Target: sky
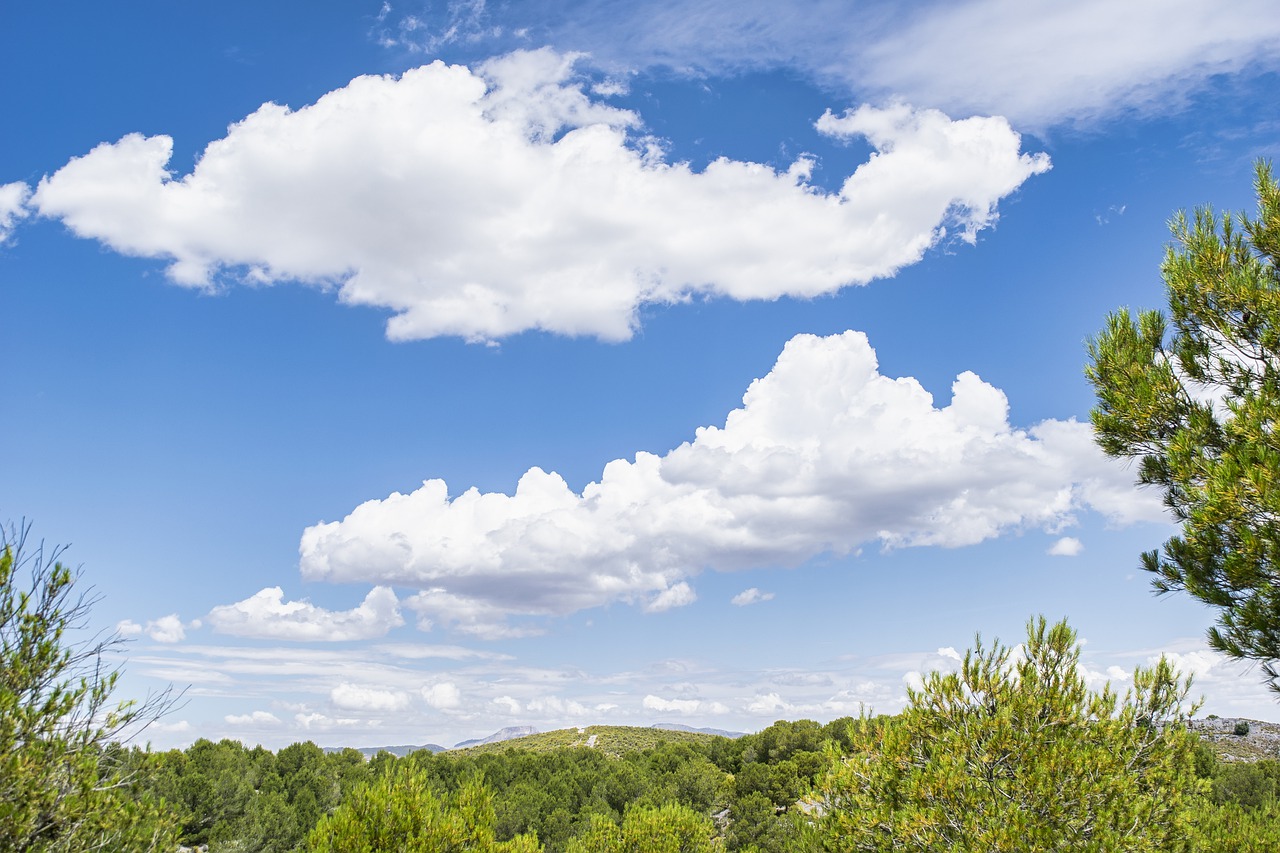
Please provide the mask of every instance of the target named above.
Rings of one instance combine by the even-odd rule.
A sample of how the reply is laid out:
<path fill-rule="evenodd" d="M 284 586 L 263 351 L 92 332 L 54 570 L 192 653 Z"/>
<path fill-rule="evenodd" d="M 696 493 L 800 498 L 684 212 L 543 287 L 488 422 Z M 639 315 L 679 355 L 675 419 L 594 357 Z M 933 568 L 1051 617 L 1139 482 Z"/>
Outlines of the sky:
<path fill-rule="evenodd" d="M 952 669 L 977 636 L 1017 644 L 1030 617 L 1067 618 L 1083 640 L 1082 670 L 1092 687 L 1126 689 L 1133 670 L 1166 655 L 1193 679 L 1201 714 L 1278 719 L 1258 669 L 1209 652 L 1203 637 L 1215 614 L 1184 596 L 1155 597 L 1137 559 L 1176 531 L 1126 462 L 1106 459 L 1091 441 L 1085 344 L 1117 307 L 1161 307 L 1169 218 L 1179 209 L 1251 210 L 1253 162 L 1280 155 L 1280 19 L 1266 0 L 1213 7 L 1184 0 L 1113 2 L 727 2 L 723 0 L 184 3 L 7 3 L 0 12 L 0 363 L 4 369 L 0 519 L 60 545 L 97 596 L 91 625 L 127 636 L 121 698 L 175 686 L 184 702 L 142 736 L 159 749 L 225 736 L 270 747 L 453 743 L 510 726 L 676 723 L 752 732 L 778 720 L 897 712 L 925 673 Z"/>

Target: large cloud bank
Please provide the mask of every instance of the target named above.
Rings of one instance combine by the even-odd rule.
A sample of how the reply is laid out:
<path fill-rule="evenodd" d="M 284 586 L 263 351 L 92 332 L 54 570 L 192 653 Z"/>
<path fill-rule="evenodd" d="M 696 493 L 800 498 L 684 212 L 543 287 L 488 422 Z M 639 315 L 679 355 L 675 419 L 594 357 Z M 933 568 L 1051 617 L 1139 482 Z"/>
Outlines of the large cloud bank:
<path fill-rule="evenodd" d="M 169 259 L 167 274 L 176 283 L 205 289 L 233 275 L 258 284 L 289 280 L 337 288 L 343 302 L 389 309 L 388 336 L 401 340 L 450 335 L 489 340 L 531 329 L 616 340 L 631 336 L 641 304 L 677 302 L 700 294 L 743 300 L 814 296 L 891 275 L 952 231 L 969 239 L 996 219 L 996 204 L 1029 177 L 1050 168 L 1047 156 L 1021 154 L 1019 137 L 1002 118 L 950 119 L 938 111 L 865 107 L 819 121 L 819 130 L 835 137 L 865 136 L 878 151 L 832 194 L 808 183 L 811 162 L 803 157 L 782 172 L 754 163 L 718 159 L 701 172 L 664 160 L 659 143 L 637 134 L 640 117 L 592 98 L 573 76 L 574 57 L 542 50 L 501 56 L 473 70 L 437 62 L 399 76 L 364 76 L 297 111 L 267 103 L 208 146 L 191 173 L 177 178 L 167 169 L 174 148 L 171 137 L 132 134 L 75 159 L 41 181 L 28 204 L 43 216 L 60 218 L 75 234 L 101 241 L 122 254 Z"/>
<path fill-rule="evenodd" d="M 1005 394 L 966 371 L 954 381 L 950 404 L 939 408 L 916 380 L 881 376 L 874 353 L 863 333 L 849 332 L 832 337 L 798 336 L 789 341 L 769 375 L 755 381 L 722 427 L 701 427 L 694 438 L 663 456 L 646 453 L 608 463 L 600 479 L 576 494 L 559 475 L 534 468 L 522 476 L 513 495 L 469 490 L 452 498 L 443 480 L 428 480 L 416 491 L 362 504 L 343 520 L 305 530 L 300 545 L 302 575 L 308 579 L 393 585 L 422 590 L 404 603 L 425 618 L 485 637 L 523 629 L 505 624 L 508 616 L 561 614 L 618 601 L 636 601 L 652 611 L 688 603 L 696 596 L 686 580 L 703 569 L 726 570 L 796 564 L 821 553 L 847 554 L 870 542 L 889 547 L 971 545 L 1018 528 L 1060 530 L 1087 508 L 1121 522 L 1160 516 L 1157 500 L 1132 488 L 1132 473 L 1104 457 L 1094 446 L 1088 424 L 1050 420 L 1024 431 L 1010 426 Z"/>

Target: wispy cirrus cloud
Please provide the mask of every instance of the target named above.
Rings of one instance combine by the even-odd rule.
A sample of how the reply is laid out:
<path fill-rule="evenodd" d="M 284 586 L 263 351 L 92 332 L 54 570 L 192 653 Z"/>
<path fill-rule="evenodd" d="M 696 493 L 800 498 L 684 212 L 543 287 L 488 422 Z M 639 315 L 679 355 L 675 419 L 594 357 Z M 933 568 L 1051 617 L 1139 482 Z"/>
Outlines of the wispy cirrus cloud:
<path fill-rule="evenodd" d="M 547 43 L 562 49 L 588 52 L 603 66 L 627 69 L 666 67 L 698 74 L 730 74 L 749 69 L 794 69 L 873 102 L 895 97 L 960 115 L 1004 115 L 1023 127 L 1037 128 L 1102 119 L 1127 111 L 1155 113 L 1175 111 L 1218 76 L 1280 69 L 1280 20 L 1269 0 L 1246 0 L 1225 5 L 1208 5 L 1191 0 L 1136 0 L 1119 4 L 1105 0 L 1055 3 L 1044 0 L 938 0 L 906 6 L 885 0 L 852 4 L 838 0 L 800 0 L 782 5 L 761 0 L 640 0 L 622 7 L 608 0 L 550 0 L 521 16 L 519 10 L 504 10 L 504 27 L 479 26 L 491 18 L 482 6 L 470 8 L 468 37 L 498 46 Z M 412 13 L 420 46 L 452 30 L 449 21 Z"/>

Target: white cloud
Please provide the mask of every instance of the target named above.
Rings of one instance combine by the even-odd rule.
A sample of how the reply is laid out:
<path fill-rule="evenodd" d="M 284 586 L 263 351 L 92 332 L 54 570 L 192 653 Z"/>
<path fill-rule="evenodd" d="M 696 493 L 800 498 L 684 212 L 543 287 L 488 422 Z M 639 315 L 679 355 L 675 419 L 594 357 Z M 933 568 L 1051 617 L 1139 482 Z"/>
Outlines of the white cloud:
<path fill-rule="evenodd" d="M 737 606 L 746 606 L 757 603 L 772 600 L 775 596 L 773 592 L 763 593 L 757 588 L 753 587 L 742 591 L 731 599 L 731 603 Z"/>
<path fill-rule="evenodd" d="M 455 630 L 488 640 L 509 639 L 538 635 L 543 633 L 542 629 L 530 626 L 513 626 L 504 622 L 508 612 L 496 604 L 481 598 L 455 594 L 436 587 L 405 599 L 405 605 L 419 614 L 419 627 L 429 631 L 436 621 L 443 622 Z"/>
<path fill-rule="evenodd" d="M 325 731 L 340 728 L 368 727 L 371 722 L 352 718 L 333 718 L 318 712 L 310 713 L 295 713 L 294 718 L 299 727 L 305 730 L 318 730 Z"/>
<path fill-rule="evenodd" d="M 751 300 L 814 296 L 893 275 L 953 230 L 970 237 L 996 220 L 995 203 L 1050 166 L 1047 156 L 1021 154 L 1019 137 L 1002 118 L 950 119 L 938 111 L 866 107 L 821 121 L 818 129 L 837 136 L 866 135 L 879 151 L 831 194 L 807 183 L 812 162 L 802 158 L 784 170 L 721 158 L 701 172 L 664 160 L 658 144 L 637 135 L 638 116 L 593 99 L 573 76 L 574 57 L 545 50 L 500 56 L 475 70 L 435 63 L 400 76 L 362 77 L 297 111 L 268 103 L 209 145 L 191 174 L 175 178 L 167 169 L 174 147 L 171 137 L 132 135 L 99 146 L 40 181 L 31 203 L 39 212 L 124 254 L 167 259 L 171 281 L 205 289 L 232 276 L 259 284 L 291 280 L 337 289 L 343 303 L 389 308 L 388 336 L 398 340 L 452 335 L 491 340 L 530 329 L 616 340 L 631 337 L 641 305 L 709 296 Z"/>
<path fill-rule="evenodd" d="M 1048 549 L 1047 553 L 1052 556 L 1060 556 L 1073 557 L 1078 555 L 1083 551 L 1084 547 L 1079 539 L 1072 537 L 1062 537 L 1055 541 L 1052 546 Z"/>
<path fill-rule="evenodd" d="M 523 709 L 520 703 L 512 697 L 506 695 L 493 698 L 492 703 L 500 708 L 502 713 L 509 715 L 515 715 L 520 713 Z"/>
<path fill-rule="evenodd" d="M 0 185 L 0 247 L 8 242 L 17 223 L 29 214 L 26 203 L 31 194 L 30 187 L 24 183 L 15 182 Z"/>
<path fill-rule="evenodd" d="M 117 632 L 124 636 L 135 636 L 141 634 L 144 630 L 142 625 L 132 620 L 125 619 L 117 623 L 116 628 Z"/>
<path fill-rule="evenodd" d="M 799 335 L 788 343 L 770 374 L 750 385 L 741 408 L 729 413 L 724 426 L 699 428 L 695 438 L 663 456 L 647 453 L 606 464 L 601 479 L 575 494 L 560 476 L 534 468 L 522 476 L 513 495 L 468 490 L 452 498 L 443 480 L 427 480 L 419 490 L 363 503 L 343 520 L 310 527 L 302 534 L 300 568 L 306 579 L 393 584 L 428 590 L 405 603 L 447 619 L 451 610 L 465 631 L 503 633 L 507 616 L 563 614 L 616 601 L 676 603 L 693 595 L 680 586 L 697 571 L 792 566 L 821 553 L 847 554 L 872 541 L 887 547 L 969 545 L 1025 528 L 1059 529 L 1090 507 L 1119 522 L 1162 518 L 1158 497 L 1130 486 L 1132 474 L 1097 450 L 1087 423 L 1047 421 L 1025 431 L 1009 425 L 1006 396 L 968 371 L 955 379 L 950 402 L 941 408 L 914 379 L 883 377 L 864 334 L 849 332 L 829 338 Z"/>
<path fill-rule="evenodd" d="M 589 709 L 584 705 L 576 700 L 568 700 L 552 695 L 531 699 L 526 704 L 526 710 L 531 713 L 561 716 L 568 715 L 580 719 L 589 713 Z"/>
<path fill-rule="evenodd" d="M 714 75 L 761 67 L 799 69 L 827 83 L 843 84 L 864 99 L 898 96 L 959 115 L 998 114 L 1032 126 L 1111 115 L 1129 109 L 1154 112 L 1179 109 L 1189 93 L 1206 86 L 1214 75 L 1274 69 L 1280 64 L 1280 19 L 1271 0 L 1251 0 L 1215 5 L 1189 0 L 1078 0 L 1067 4 L 1042 0 L 937 0 L 906 5 L 889 0 L 854 3 L 842 0 L 697 0 L 637 0 L 624 8 L 608 0 L 555 0 L 536 6 L 540 41 L 589 51 L 602 65 L 627 69 L 662 66 Z"/>
<path fill-rule="evenodd" d="M 449 710 L 458 708 L 461 704 L 461 693 L 456 685 L 450 682 L 443 682 L 431 686 L 421 688 L 421 694 L 428 705 L 439 710 Z"/>
<path fill-rule="evenodd" d="M 175 734 L 180 734 L 190 732 L 193 728 L 188 720 L 180 720 L 171 722 L 161 721 L 156 721 L 149 724 L 147 728 L 151 731 Z"/>
<path fill-rule="evenodd" d="M 216 631 L 242 637 L 307 641 L 343 641 L 368 639 L 384 635 L 392 628 L 403 624 L 395 592 L 389 588 L 379 586 L 371 590 L 360 605 L 350 611 L 330 611 L 304 601 L 284 602 L 281 587 L 265 588 L 249 598 L 233 604 L 213 607 L 207 619 Z"/>
<path fill-rule="evenodd" d="M 249 714 L 237 715 L 225 715 L 224 720 L 228 725 L 239 726 L 275 726 L 281 723 L 280 719 L 269 711 L 256 710 Z"/>
<path fill-rule="evenodd" d="M 653 613 L 665 611 L 674 608 L 686 606 L 696 601 L 696 593 L 687 583 L 682 581 L 663 590 L 644 606 L 645 611 Z"/>
<path fill-rule="evenodd" d="M 728 708 L 720 702 L 711 702 L 694 699 L 667 699 L 650 694 L 645 696 L 642 702 L 642 707 L 646 710 L 687 715 L 700 713 L 705 714 L 723 714 L 728 713 Z"/>
<path fill-rule="evenodd" d="M 145 631 L 152 640 L 163 643 L 174 643 L 185 639 L 185 627 L 177 614 L 171 614 L 147 622 Z"/>
<path fill-rule="evenodd" d="M 936 4 L 901 28 L 885 34 L 857 56 L 848 71 L 850 81 L 963 114 L 996 112 L 1026 124 L 1042 126 L 1064 120 L 1089 119 L 1127 109 L 1156 111 L 1178 106 L 1186 93 L 1207 83 L 1213 75 L 1235 73 L 1254 65 L 1270 69 L 1280 65 L 1280 17 L 1268 0 L 1244 0 L 1222 8 L 1188 0 L 1131 0 L 1122 4 L 1104 0 L 1078 0 L 1072 3 L 1030 2 L 1023 0 L 977 0 L 973 2 Z"/>
<path fill-rule="evenodd" d="M 409 697 L 402 692 L 378 689 L 344 682 L 330 691 L 330 700 L 335 707 L 346 710 L 366 712 L 384 712 L 401 711 L 408 707 Z"/>

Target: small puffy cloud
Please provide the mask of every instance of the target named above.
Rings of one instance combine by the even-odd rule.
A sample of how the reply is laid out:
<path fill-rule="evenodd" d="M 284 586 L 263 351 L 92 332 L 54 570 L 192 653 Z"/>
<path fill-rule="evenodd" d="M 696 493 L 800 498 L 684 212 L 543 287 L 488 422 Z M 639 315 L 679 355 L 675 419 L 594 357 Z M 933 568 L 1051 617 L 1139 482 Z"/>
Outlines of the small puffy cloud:
<path fill-rule="evenodd" d="M 144 630 L 142 625 L 132 620 L 125 619 L 117 623 L 116 628 L 117 632 L 124 636 L 135 636 L 141 634 Z"/>
<path fill-rule="evenodd" d="M 24 183 L 17 182 L 0 185 L 0 247 L 8 242 L 17 223 L 29 214 L 26 203 L 31 194 L 30 187 Z"/>
<path fill-rule="evenodd" d="M 1163 518 L 1158 496 L 1134 488 L 1131 473 L 1097 449 L 1087 423 L 1048 420 L 1025 430 L 1010 425 L 1006 395 L 968 371 L 956 377 L 949 402 L 942 406 L 914 379 L 883 376 L 865 335 L 848 332 L 830 337 L 798 336 L 789 342 L 768 375 L 755 381 L 721 427 L 707 426 L 665 456 L 644 452 L 606 464 L 601 478 L 576 494 L 559 475 L 534 468 L 523 475 L 512 495 L 470 489 L 452 497 L 444 480 L 428 480 L 416 491 L 365 502 L 343 519 L 305 529 L 300 542 L 300 568 L 306 579 L 400 585 L 424 590 L 405 602 L 425 617 L 482 636 L 514 636 L 534 630 L 509 618 L 559 615 L 624 600 L 655 610 L 693 600 L 686 580 L 699 571 L 795 566 L 819 554 L 848 555 L 869 542 L 888 548 L 923 546 L 961 547 L 1032 527 L 1056 532 L 1090 509 L 1116 522 Z"/>
<path fill-rule="evenodd" d="M 164 643 L 175 643 L 185 639 L 185 628 L 180 618 L 174 613 L 155 620 L 148 621 L 144 629 L 146 634 L 154 641 Z"/>
<path fill-rule="evenodd" d="M 937 650 L 937 654 L 942 657 L 951 659 L 958 662 L 963 660 L 962 655 L 953 647 L 947 646 L 949 647 L 942 647 Z"/>
<path fill-rule="evenodd" d="M 509 715 L 515 715 L 520 713 L 523 709 L 520 703 L 512 697 L 503 695 L 493 699 L 491 703 L 499 707 L 502 713 Z"/>
<path fill-rule="evenodd" d="M 161 721 L 150 722 L 148 729 L 160 732 L 178 734 L 187 733 L 191 731 L 192 727 L 189 721 L 185 720 L 173 721 Z"/>
<path fill-rule="evenodd" d="M 706 297 L 754 300 L 817 296 L 892 275 L 955 230 L 967 238 L 995 222 L 995 206 L 1030 177 L 1050 168 L 1047 156 L 1021 153 L 1021 138 L 998 116 L 953 120 L 934 110 L 865 107 L 819 122 L 820 131 L 838 137 L 865 136 L 878 151 L 831 193 L 810 183 L 811 159 L 800 159 L 784 169 L 721 158 L 700 171 L 665 160 L 659 144 L 639 134 L 640 117 L 594 98 L 574 75 L 575 57 L 544 50 L 500 56 L 474 69 L 437 62 L 396 76 L 364 76 L 298 110 L 267 103 L 208 145 L 191 173 L 177 178 L 168 170 L 174 147 L 171 137 L 134 134 L 98 146 L 40 181 L 29 206 L 126 255 L 165 259 L 170 281 L 207 290 L 236 277 L 259 286 L 289 280 L 337 290 L 341 302 L 389 309 L 388 336 L 398 340 L 453 336 L 489 341 L 531 329 L 619 341 L 633 335 L 640 307 Z"/>
<path fill-rule="evenodd" d="M 257 710 L 248 714 L 238 715 L 225 715 L 224 720 L 228 725 L 239 726 L 275 726 L 281 724 L 280 718 L 268 711 Z"/>
<path fill-rule="evenodd" d="M 431 686 L 421 688 L 421 694 L 428 705 L 439 710 L 450 710 L 459 707 L 461 703 L 461 694 L 458 687 L 450 682 L 443 682 Z"/>
<path fill-rule="evenodd" d="M 645 611 L 653 613 L 665 611 L 674 608 L 686 606 L 696 601 L 696 593 L 688 583 L 682 581 L 660 592 L 644 606 Z"/>
<path fill-rule="evenodd" d="M 351 728 L 368 724 L 364 721 L 352 718 L 333 718 L 319 712 L 304 713 L 300 712 L 294 715 L 294 719 L 298 726 L 306 730 L 316 730 L 325 731 L 337 728 Z"/>
<path fill-rule="evenodd" d="M 730 710 L 723 704 L 719 702 L 712 702 L 695 699 L 668 699 L 650 694 L 645 696 L 642 702 L 642 707 L 647 710 L 668 713 L 676 713 L 684 715 L 697 714 L 724 714 Z"/>
<path fill-rule="evenodd" d="M 1072 537 L 1062 537 L 1055 541 L 1052 546 L 1048 549 L 1047 553 L 1052 556 L 1060 556 L 1073 557 L 1078 555 L 1082 552 L 1084 547 L 1079 539 Z"/>
<path fill-rule="evenodd" d="M 409 697 L 402 692 L 385 690 L 347 683 L 342 683 L 330 691 L 330 700 L 335 707 L 346 710 L 365 712 L 387 712 L 404 710 L 409 705 Z"/>
<path fill-rule="evenodd" d="M 757 588 L 753 587 L 742 591 L 736 595 L 731 599 L 731 604 L 741 607 L 771 600 L 776 596 L 771 592 L 764 593 Z"/>
<path fill-rule="evenodd" d="M 534 698 L 526 703 L 526 710 L 531 713 L 547 715 L 567 715 L 577 718 L 581 718 L 589 713 L 589 709 L 577 700 L 565 699 L 554 695 Z"/>
<path fill-rule="evenodd" d="M 343 641 L 369 639 L 385 635 L 390 629 L 404 624 L 394 590 L 379 586 L 371 590 L 359 606 L 349 611 L 331 611 L 303 601 L 285 602 L 281 587 L 266 588 L 247 599 L 233 604 L 214 607 L 207 617 L 215 631 L 242 637 L 307 641 Z"/>

